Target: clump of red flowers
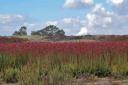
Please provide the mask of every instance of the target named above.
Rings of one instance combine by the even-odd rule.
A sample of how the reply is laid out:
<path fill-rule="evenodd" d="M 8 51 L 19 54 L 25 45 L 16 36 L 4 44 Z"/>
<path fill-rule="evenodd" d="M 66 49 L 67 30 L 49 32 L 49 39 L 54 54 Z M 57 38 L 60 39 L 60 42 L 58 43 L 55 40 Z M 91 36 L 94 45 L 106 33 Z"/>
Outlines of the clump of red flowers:
<path fill-rule="evenodd" d="M 12 43 L 2 44 L 1 42 L 0 47 L 0 53 L 12 54 L 13 55 L 18 54 L 22 55 L 20 54 L 29 54 L 33 56 L 40 56 L 53 55 L 57 55 L 57 54 L 65 56 L 69 56 L 73 55 L 80 56 L 94 56 L 92 57 L 103 55 L 108 53 L 112 55 L 116 55 L 117 53 L 117 55 L 128 54 L 128 42 L 60 42 L 62 43 L 58 42 L 55 43 L 51 42 L 29 42 L 25 43 Z"/>

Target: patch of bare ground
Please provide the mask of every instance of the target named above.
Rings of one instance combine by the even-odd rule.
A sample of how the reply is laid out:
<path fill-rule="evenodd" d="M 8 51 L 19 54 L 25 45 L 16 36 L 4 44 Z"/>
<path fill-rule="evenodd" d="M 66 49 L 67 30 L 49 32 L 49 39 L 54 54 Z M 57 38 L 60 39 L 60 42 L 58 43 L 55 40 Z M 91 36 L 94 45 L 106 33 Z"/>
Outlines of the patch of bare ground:
<path fill-rule="evenodd" d="M 65 83 L 64 85 L 128 85 L 128 80 L 117 80 L 110 78 L 98 78 L 91 80 L 92 79 L 88 80 L 90 79 L 81 78 L 77 79 L 75 78 Z"/>
<path fill-rule="evenodd" d="M 116 79 L 109 77 L 103 78 L 99 78 L 92 76 L 93 77 L 86 78 L 84 77 L 74 78 L 70 80 L 63 82 L 58 83 L 60 84 L 55 84 L 58 85 L 128 85 L 128 79 L 126 80 L 122 80 Z M 18 83 L 12 83 L 6 84 L 8 83 L 1 82 L 0 85 L 21 85 Z M 46 84 L 43 85 L 49 85 L 47 82 Z M 51 85 L 53 84 L 49 84 Z"/>
<path fill-rule="evenodd" d="M 6 84 L 8 83 L 1 82 L 0 85 L 20 85 L 17 83 L 12 83 Z"/>

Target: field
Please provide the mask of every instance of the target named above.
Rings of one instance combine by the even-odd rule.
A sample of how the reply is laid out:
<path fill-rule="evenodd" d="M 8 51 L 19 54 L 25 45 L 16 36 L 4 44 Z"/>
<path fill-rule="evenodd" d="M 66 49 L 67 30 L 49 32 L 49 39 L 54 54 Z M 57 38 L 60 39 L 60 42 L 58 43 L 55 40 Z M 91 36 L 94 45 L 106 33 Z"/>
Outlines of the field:
<path fill-rule="evenodd" d="M 110 78 L 114 80 L 127 80 L 128 76 L 128 41 L 108 41 L 95 41 L 91 42 L 91 41 L 87 42 L 83 41 L 77 42 L 32 42 L 25 40 L 19 40 L 16 42 L 10 42 L 10 40 L 13 41 L 12 37 L 11 39 L 0 39 L 0 78 L 1 82 L 10 83 L 18 83 L 18 85 L 73 85 L 70 81 L 72 81 L 74 79 L 80 79 L 82 78 L 87 79 L 83 82 L 95 81 L 100 78 Z M 6 41 L 7 43 L 4 42 Z"/>

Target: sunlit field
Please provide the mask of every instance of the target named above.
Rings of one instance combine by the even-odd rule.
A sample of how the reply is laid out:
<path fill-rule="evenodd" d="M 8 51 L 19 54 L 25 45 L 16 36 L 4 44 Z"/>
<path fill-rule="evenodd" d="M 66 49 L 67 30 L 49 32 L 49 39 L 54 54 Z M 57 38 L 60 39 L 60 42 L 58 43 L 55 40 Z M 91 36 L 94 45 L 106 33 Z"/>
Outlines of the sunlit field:
<path fill-rule="evenodd" d="M 128 43 L 127 41 L 113 42 L 65 42 L 22 42 L 6 43 L 1 41 L 0 46 L 0 75 L 1 81 L 8 83 L 17 83 L 20 85 L 66 85 L 64 84 L 74 78 L 84 77 L 89 80 L 94 80 L 97 78 L 103 78 L 108 77 L 116 79 L 127 79 L 128 75 Z"/>
<path fill-rule="evenodd" d="M 128 85 L 128 0 L 0 0 L 0 85 Z"/>

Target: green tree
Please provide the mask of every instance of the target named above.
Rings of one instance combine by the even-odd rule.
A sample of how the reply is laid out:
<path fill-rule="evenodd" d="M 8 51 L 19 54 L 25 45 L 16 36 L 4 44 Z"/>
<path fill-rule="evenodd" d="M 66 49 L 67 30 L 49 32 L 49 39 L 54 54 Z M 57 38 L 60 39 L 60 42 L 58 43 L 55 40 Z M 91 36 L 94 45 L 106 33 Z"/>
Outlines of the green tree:
<path fill-rule="evenodd" d="M 19 30 L 20 31 L 16 31 L 12 34 L 15 36 L 26 36 L 27 34 L 27 27 L 26 26 L 22 26 Z"/>
<path fill-rule="evenodd" d="M 37 31 L 32 31 L 31 35 L 36 35 L 45 36 L 49 36 L 62 35 L 64 36 L 65 34 L 64 30 L 60 30 L 57 26 L 51 25 L 48 26 L 41 30 Z"/>

